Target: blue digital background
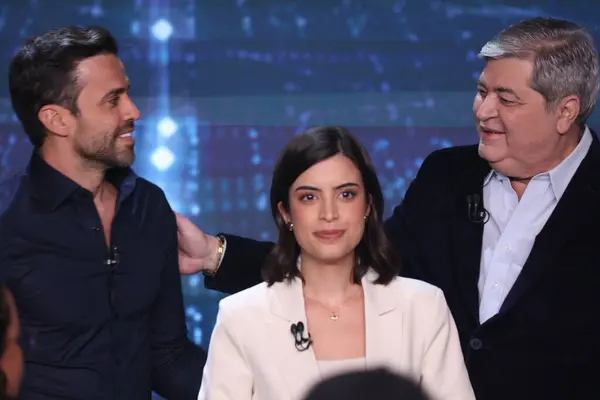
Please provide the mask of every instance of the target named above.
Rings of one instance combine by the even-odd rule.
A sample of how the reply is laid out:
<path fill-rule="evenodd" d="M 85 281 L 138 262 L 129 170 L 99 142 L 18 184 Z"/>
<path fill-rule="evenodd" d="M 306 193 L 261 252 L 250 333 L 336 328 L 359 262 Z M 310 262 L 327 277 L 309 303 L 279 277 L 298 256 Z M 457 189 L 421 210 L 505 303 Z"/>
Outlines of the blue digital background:
<path fill-rule="evenodd" d="M 598 41 L 597 17 L 600 13 L 600 1 L 463 0 L 455 1 L 364 0 L 196 0 L 63 0 L 59 2 L 35 0 L 0 0 L 0 74 L 5 78 L 0 80 L 0 178 L 4 179 L 24 166 L 32 150 L 10 107 L 6 76 L 10 59 L 24 38 L 49 28 L 70 24 L 107 26 L 120 41 L 122 57 L 132 83 L 132 94 L 143 115 L 136 131 L 136 172 L 163 187 L 173 208 L 189 216 L 207 232 L 223 231 L 263 239 L 274 239 L 274 228 L 268 208 L 268 191 L 273 165 L 282 146 L 296 133 L 311 125 L 332 124 L 348 126 L 363 142 L 374 159 L 386 196 L 386 215 L 398 203 L 425 156 L 437 148 L 477 141 L 472 125 L 471 103 L 475 92 L 475 80 L 483 65 L 475 56 L 484 43 L 508 24 L 537 15 L 570 18 L 589 27 Z M 207 346 L 221 294 L 205 290 L 200 276 L 183 277 L 190 337 L 197 343 Z M 591 126 L 598 125 L 597 112 L 592 117 Z"/>

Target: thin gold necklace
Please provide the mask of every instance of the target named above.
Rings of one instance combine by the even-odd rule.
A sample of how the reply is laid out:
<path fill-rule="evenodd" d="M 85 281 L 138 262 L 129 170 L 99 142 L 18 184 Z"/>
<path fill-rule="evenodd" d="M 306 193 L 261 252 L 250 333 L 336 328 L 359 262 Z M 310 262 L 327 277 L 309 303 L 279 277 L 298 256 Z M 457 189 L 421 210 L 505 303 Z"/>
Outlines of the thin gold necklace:
<path fill-rule="evenodd" d="M 319 300 L 309 295 L 305 294 L 305 297 L 315 302 L 330 313 L 329 319 L 332 321 L 337 321 L 340 317 L 340 311 L 347 302 L 352 299 L 356 297 L 360 294 L 360 292 L 358 293 L 347 297 L 335 308 L 338 310 L 333 310 L 329 307 Z"/>

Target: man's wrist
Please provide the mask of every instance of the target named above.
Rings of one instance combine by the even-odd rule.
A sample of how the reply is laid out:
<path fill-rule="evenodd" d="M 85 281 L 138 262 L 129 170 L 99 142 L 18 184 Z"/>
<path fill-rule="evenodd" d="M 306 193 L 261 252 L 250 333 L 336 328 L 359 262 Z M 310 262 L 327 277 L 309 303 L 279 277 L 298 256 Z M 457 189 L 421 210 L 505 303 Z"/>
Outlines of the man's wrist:
<path fill-rule="evenodd" d="M 226 245 L 227 245 L 225 237 L 222 235 L 219 235 L 212 237 L 217 241 L 216 248 L 214 255 L 211 259 L 210 265 L 214 268 L 206 269 L 203 273 L 207 276 L 212 277 L 217 273 L 224 257 L 226 249 Z"/>

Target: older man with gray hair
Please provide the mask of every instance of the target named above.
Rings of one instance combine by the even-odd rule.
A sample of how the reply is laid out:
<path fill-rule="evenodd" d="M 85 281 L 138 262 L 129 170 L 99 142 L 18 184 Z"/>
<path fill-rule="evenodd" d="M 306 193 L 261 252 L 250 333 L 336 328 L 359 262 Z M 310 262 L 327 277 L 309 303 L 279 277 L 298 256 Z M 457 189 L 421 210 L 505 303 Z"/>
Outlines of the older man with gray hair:
<path fill-rule="evenodd" d="M 464 355 L 478 400 L 600 399 L 600 298 L 600 143 L 586 123 L 595 105 L 599 87 L 598 54 L 589 31 L 572 22 L 537 17 L 514 24 L 486 44 L 479 54 L 486 64 L 478 80 L 473 109 L 480 144 L 450 148 L 434 152 L 424 162 L 401 203 L 386 222 L 387 235 L 403 256 L 403 275 L 426 281 L 443 289 L 460 334 Z M 207 272 L 206 287 L 230 293 L 260 282 L 260 267 L 271 245 L 231 235 L 207 236 L 182 216 L 179 217 L 181 273 Z"/>

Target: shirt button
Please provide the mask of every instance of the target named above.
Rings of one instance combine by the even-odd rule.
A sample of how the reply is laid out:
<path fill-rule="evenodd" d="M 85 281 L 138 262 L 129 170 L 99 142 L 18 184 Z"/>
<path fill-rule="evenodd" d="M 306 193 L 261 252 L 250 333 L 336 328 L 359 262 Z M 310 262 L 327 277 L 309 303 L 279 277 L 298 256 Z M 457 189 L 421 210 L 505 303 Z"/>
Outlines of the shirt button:
<path fill-rule="evenodd" d="M 474 338 L 470 340 L 469 345 L 473 350 L 480 350 L 483 348 L 483 344 L 481 340 L 477 338 Z"/>

